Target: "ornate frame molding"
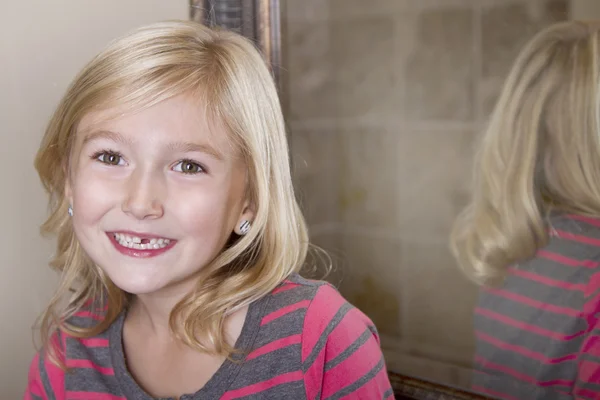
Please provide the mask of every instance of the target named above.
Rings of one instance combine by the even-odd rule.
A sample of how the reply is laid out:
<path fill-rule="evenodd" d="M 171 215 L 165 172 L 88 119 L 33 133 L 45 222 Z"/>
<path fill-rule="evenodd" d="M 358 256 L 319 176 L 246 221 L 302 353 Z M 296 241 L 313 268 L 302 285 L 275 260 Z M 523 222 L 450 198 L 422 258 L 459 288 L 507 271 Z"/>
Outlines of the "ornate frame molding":
<path fill-rule="evenodd" d="M 189 0 L 189 19 L 211 26 L 220 26 L 237 32 L 254 41 L 270 66 L 279 89 L 282 85 L 280 71 L 282 63 L 281 29 L 281 10 L 280 0 Z"/>

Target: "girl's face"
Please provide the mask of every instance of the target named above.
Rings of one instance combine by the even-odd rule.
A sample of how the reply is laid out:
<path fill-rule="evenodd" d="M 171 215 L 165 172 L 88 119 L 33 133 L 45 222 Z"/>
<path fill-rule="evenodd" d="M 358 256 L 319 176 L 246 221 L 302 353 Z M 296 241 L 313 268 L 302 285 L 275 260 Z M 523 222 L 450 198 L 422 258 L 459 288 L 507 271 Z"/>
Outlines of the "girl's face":
<path fill-rule="evenodd" d="M 246 169 L 237 152 L 228 139 L 228 134 L 222 125 L 205 120 L 202 107 L 188 97 L 179 96 L 134 114 L 121 115 L 119 109 L 89 113 L 78 126 L 66 193 L 74 211 L 72 222 L 77 237 L 84 250 L 119 288 L 133 294 L 147 294 L 170 288 L 184 287 L 188 290 L 194 282 L 194 276 L 220 253 L 233 231 L 244 220 L 252 221 L 253 214 L 245 197 Z"/>

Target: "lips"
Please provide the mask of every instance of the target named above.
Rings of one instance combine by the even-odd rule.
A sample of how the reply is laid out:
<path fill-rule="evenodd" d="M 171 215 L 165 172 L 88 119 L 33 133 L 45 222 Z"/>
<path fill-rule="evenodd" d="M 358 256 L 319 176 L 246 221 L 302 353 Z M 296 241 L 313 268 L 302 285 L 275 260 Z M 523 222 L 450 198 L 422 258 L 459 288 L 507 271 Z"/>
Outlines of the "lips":
<path fill-rule="evenodd" d="M 153 234 L 127 231 L 118 231 L 114 232 L 107 232 L 107 235 L 117 250 L 123 254 L 133 257 L 142 258 L 152 257 L 163 253 L 173 247 L 176 242 L 175 240 Z"/>

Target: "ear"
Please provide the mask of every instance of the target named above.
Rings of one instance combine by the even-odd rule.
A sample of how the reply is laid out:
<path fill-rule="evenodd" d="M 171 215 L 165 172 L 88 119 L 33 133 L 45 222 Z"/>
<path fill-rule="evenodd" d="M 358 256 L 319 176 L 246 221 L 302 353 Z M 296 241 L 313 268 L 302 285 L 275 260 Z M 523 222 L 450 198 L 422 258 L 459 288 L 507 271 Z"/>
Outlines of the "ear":
<path fill-rule="evenodd" d="M 238 235 L 244 235 L 248 232 L 255 217 L 255 209 L 254 205 L 250 200 L 246 200 L 243 206 L 242 211 L 234 228 L 234 232 Z"/>

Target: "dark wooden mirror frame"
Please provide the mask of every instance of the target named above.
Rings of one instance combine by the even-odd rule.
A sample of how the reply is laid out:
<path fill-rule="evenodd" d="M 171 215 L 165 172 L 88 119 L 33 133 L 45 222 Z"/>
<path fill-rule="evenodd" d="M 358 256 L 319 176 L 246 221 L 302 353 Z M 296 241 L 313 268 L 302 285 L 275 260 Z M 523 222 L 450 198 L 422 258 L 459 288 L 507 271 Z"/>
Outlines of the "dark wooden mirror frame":
<path fill-rule="evenodd" d="M 189 0 L 190 19 L 211 26 L 220 26 L 237 32 L 253 40 L 262 53 L 271 68 L 278 87 L 281 88 L 281 78 L 280 69 L 282 62 L 281 47 L 281 9 L 279 0 Z"/>
<path fill-rule="evenodd" d="M 389 371 L 389 375 L 396 399 L 405 400 L 491 400 L 491 398 L 464 390 L 459 388 L 451 387 L 428 381 L 414 377 L 399 374 Z"/>

